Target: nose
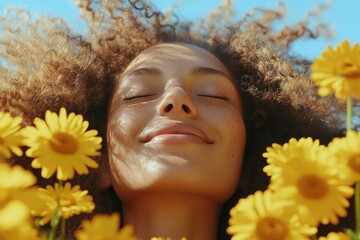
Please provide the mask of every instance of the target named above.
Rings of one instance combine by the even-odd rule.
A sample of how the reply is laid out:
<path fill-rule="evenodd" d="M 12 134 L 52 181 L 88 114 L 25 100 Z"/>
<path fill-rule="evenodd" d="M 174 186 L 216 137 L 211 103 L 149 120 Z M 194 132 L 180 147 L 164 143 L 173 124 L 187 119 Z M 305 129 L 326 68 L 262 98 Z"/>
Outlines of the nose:
<path fill-rule="evenodd" d="M 158 107 L 158 112 L 160 116 L 164 116 L 175 115 L 184 116 L 192 118 L 196 117 L 198 112 L 196 107 L 194 103 L 188 93 L 181 87 L 173 87 L 166 92 Z"/>

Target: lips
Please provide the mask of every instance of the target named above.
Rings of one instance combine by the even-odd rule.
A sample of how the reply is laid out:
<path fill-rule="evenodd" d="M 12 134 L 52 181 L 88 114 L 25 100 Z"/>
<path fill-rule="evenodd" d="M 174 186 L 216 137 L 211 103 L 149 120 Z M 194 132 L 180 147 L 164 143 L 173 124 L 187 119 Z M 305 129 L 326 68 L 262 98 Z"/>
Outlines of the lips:
<path fill-rule="evenodd" d="M 140 142 L 145 143 L 149 142 L 155 138 L 163 136 L 173 136 L 180 135 L 199 138 L 201 140 L 205 143 L 210 144 L 214 143 L 214 141 L 203 131 L 201 129 L 190 124 L 179 122 L 173 122 L 171 123 L 159 124 L 159 125 L 153 128 L 152 128 L 148 131 L 145 130 L 145 134 L 141 134 L 140 137 Z"/>

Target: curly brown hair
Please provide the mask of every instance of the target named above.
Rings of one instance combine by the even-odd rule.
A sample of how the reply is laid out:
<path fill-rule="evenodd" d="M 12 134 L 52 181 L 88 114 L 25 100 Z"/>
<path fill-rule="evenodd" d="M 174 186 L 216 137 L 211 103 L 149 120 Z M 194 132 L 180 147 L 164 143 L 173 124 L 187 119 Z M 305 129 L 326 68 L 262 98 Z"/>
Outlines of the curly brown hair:
<path fill-rule="evenodd" d="M 185 20 L 181 20 L 173 13 L 162 13 L 144 0 L 76 0 L 83 18 L 87 20 L 88 34 L 74 33 L 63 19 L 46 16 L 37 20 L 31 20 L 27 12 L 20 10 L 14 11 L 0 19 L 1 32 L 0 39 L 0 110 L 9 112 L 15 116 L 23 116 L 23 125 L 31 125 L 35 117 L 43 117 L 46 110 L 59 111 L 60 107 L 64 107 L 69 111 L 81 114 L 90 122 L 90 128 L 97 129 L 106 143 L 107 106 L 116 79 L 133 59 L 143 50 L 160 43 L 169 42 L 178 42 L 195 44 L 209 51 L 219 58 L 231 71 L 236 81 L 243 100 L 245 121 L 247 132 L 247 141 L 239 189 L 229 201 L 225 204 L 219 227 L 218 239 L 227 239 L 225 232 L 229 210 L 239 198 L 252 193 L 258 189 L 265 189 L 269 181 L 262 171 L 265 161 L 261 156 L 266 147 L 275 142 L 281 144 L 285 143 L 292 137 L 298 138 L 308 136 L 319 139 L 325 144 L 331 140 L 333 136 L 340 134 L 340 130 L 331 123 L 336 117 L 331 106 L 337 106 L 333 98 L 322 98 L 318 97 L 316 88 L 309 77 L 309 61 L 288 55 L 288 48 L 292 42 L 302 37 L 316 37 L 315 33 L 307 28 L 306 23 L 300 23 L 294 28 L 287 26 L 274 33 L 271 28 L 273 21 L 281 17 L 284 10 L 283 4 L 276 10 L 258 9 L 262 17 L 256 18 L 250 14 L 235 22 L 230 16 L 231 1 L 225 1 L 220 10 L 210 14 L 208 19 L 197 24 Z M 112 190 L 95 187 L 97 178 L 101 171 L 92 171 L 90 175 L 76 177 L 73 182 L 82 184 L 83 188 L 88 188 L 95 199 L 97 212 L 120 211 L 119 202 Z M 30 160 L 25 158 L 13 158 L 11 164 L 20 164 L 31 170 Z M 105 144 L 98 162 L 106 161 L 107 153 Z M 78 227 L 80 218 L 74 218 L 70 232 Z M 39 179 L 39 186 L 50 183 Z M 32 170 L 38 175 L 38 170 Z"/>

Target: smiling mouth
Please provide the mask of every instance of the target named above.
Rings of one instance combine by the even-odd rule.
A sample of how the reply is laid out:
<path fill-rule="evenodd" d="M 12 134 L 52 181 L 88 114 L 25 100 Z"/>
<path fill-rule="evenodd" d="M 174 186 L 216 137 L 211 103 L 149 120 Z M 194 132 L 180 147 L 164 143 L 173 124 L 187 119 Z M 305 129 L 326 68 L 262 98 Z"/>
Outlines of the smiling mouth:
<path fill-rule="evenodd" d="M 195 135 L 189 134 L 178 133 L 176 134 L 163 134 L 157 135 L 150 140 L 149 142 L 154 143 L 193 143 L 206 144 L 206 142 L 202 139 Z"/>
<path fill-rule="evenodd" d="M 148 142 L 157 143 L 185 143 L 187 142 L 203 144 L 211 144 L 215 142 L 212 139 L 200 129 L 192 125 L 184 123 L 170 123 L 166 124 L 163 124 L 158 127 L 153 128 L 147 133 L 146 133 L 144 137 L 140 137 L 140 141 L 144 143 L 150 143 Z"/>

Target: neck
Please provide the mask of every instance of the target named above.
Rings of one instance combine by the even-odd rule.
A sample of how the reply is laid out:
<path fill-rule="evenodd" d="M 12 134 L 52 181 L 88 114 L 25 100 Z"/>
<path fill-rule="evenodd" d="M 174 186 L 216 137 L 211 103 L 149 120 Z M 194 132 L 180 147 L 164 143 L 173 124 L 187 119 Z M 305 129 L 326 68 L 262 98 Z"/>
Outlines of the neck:
<path fill-rule="evenodd" d="M 170 193 L 164 194 L 159 193 L 157 194 L 145 194 L 123 202 L 123 223 L 133 225 L 135 229 L 135 235 L 141 239 L 150 239 L 153 237 L 169 237 L 173 240 L 180 240 L 183 236 L 190 240 L 215 240 L 216 238 L 218 221 L 221 205 L 219 202 L 214 201 L 202 196 L 197 196 L 185 194 Z"/>

